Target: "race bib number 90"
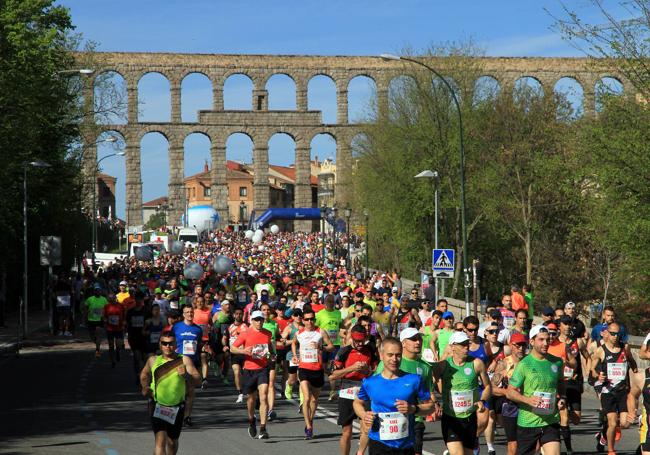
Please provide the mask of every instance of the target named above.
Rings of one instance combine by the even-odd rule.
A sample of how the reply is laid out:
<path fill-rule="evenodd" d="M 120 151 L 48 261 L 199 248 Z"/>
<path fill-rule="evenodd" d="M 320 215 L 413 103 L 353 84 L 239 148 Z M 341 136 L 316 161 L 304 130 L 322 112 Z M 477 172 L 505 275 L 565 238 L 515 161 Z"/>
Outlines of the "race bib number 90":
<path fill-rule="evenodd" d="M 391 413 L 380 413 L 378 414 L 380 421 L 379 434 L 380 440 L 384 441 L 404 439 L 404 438 L 408 437 L 409 431 L 409 422 L 407 416 L 397 412 Z"/>

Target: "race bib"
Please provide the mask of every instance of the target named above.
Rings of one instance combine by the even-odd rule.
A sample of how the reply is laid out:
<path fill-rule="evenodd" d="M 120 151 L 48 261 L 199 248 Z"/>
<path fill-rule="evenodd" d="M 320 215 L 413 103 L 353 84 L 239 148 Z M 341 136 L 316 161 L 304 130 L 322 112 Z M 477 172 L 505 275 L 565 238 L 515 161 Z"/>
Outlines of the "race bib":
<path fill-rule="evenodd" d="M 452 408 L 456 414 L 471 412 L 473 410 L 474 402 L 473 403 L 474 395 L 474 390 L 454 391 L 452 390 L 450 395 L 452 403 Z"/>
<path fill-rule="evenodd" d="M 338 335 L 339 335 L 339 331 L 337 330 L 328 330 L 326 331 L 331 341 L 333 342 L 337 341 Z"/>
<path fill-rule="evenodd" d="M 70 296 L 68 295 L 60 295 L 62 296 L 57 296 L 57 306 L 70 306 Z"/>
<path fill-rule="evenodd" d="M 196 354 L 197 341 L 193 340 L 183 340 L 183 354 L 185 355 L 189 355 L 191 356 Z"/>
<path fill-rule="evenodd" d="M 177 301 L 171 301 L 170 304 L 170 308 L 173 309 L 178 309 L 179 306 Z"/>
<path fill-rule="evenodd" d="M 157 403 L 154 410 L 153 417 L 163 420 L 173 425 L 175 423 L 178 412 L 180 408 L 179 406 L 165 406 Z"/>
<path fill-rule="evenodd" d="M 424 348 L 422 354 L 422 359 L 427 362 L 431 363 L 435 362 L 433 351 L 429 348 Z"/>
<path fill-rule="evenodd" d="M 574 369 L 566 366 L 565 365 L 563 375 L 565 379 L 570 379 L 573 377 L 574 373 Z"/>
<path fill-rule="evenodd" d="M 156 344 L 159 342 L 161 334 L 161 332 L 151 332 L 149 336 L 150 343 L 155 344 Z"/>
<path fill-rule="evenodd" d="M 351 387 L 349 388 L 341 389 L 339 392 L 339 396 L 340 398 L 353 400 L 357 398 L 358 398 L 358 393 L 360 389 L 360 387 Z"/>
<path fill-rule="evenodd" d="M 608 363 L 607 368 L 607 378 L 612 382 L 619 382 L 625 380 L 627 373 L 627 362 L 623 362 L 621 363 Z"/>
<path fill-rule="evenodd" d="M 231 347 L 237 338 L 237 336 L 230 336 L 229 339 L 229 344 Z"/>
<path fill-rule="evenodd" d="M 131 326 L 135 328 L 140 328 L 144 326 L 144 317 L 142 316 L 132 316 L 131 321 Z"/>
<path fill-rule="evenodd" d="M 535 414 L 542 415 L 549 415 L 553 413 L 555 409 L 555 400 L 556 398 L 554 393 L 547 392 L 535 391 L 533 394 L 533 396 L 542 398 L 538 406 L 532 409 Z"/>
<path fill-rule="evenodd" d="M 108 318 L 108 324 L 111 325 L 115 326 L 119 325 L 120 319 L 121 318 L 117 315 L 109 315 Z"/>
<path fill-rule="evenodd" d="M 301 362 L 308 363 L 317 363 L 319 360 L 319 350 L 315 348 L 302 348 L 300 351 L 300 358 Z"/>
<path fill-rule="evenodd" d="M 378 413 L 379 421 L 380 421 L 379 434 L 380 440 L 384 441 L 404 439 L 409 436 L 409 422 L 407 416 L 397 412 L 393 412 L 389 413 Z"/>
<path fill-rule="evenodd" d="M 515 322 L 515 318 L 509 316 L 505 316 L 503 320 L 504 326 L 508 329 L 512 328 L 514 326 Z"/>
<path fill-rule="evenodd" d="M 255 359 L 260 359 L 265 358 L 267 357 L 269 353 L 268 344 L 257 344 L 253 346 L 252 354 L 252 358 Z"/>
<path fill-rule="evenodd" d="M 100 318 L 102 317 L 103 309 L 101 308 L 93 308 L 91 312 L 92 316 L 95 318 Z"/>

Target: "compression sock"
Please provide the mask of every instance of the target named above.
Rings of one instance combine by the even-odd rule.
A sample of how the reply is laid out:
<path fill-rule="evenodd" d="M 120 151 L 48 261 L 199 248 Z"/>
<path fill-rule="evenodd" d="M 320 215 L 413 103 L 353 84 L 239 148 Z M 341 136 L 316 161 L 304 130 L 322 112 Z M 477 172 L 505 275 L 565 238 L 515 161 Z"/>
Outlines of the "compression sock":
<path fill-rule="evenodd" d="M 569 426 L 560 426 L 561 435 L 565 445 L 567 451 L 573 451 L 572 447 L 571 434 L 571 430 Z"/>

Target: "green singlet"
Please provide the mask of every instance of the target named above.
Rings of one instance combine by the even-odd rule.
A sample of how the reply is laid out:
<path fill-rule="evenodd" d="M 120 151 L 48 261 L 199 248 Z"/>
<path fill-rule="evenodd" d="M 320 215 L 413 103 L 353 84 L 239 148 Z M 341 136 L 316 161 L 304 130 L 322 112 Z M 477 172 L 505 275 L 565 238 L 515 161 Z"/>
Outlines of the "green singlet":
<path fill-rule="evenodd" d="M 449 339 L 454 332 L 453 328 L 452 330 L 440 329 L 438 332 L 437 345 L 438 343 L 438 353 L 441 357 L 445 349 L 449 342 Z"/>
<path fill-rule="evenodd" d="M 316 326 L 326 331 L 333 345 L 340 346 L 341 342 L 340 337 L 340 327 L 342 319 L 341 312 L 337 310 L 328 311 L 327 309 L 323 309 L 316 314 Z"/>
<path fill-rule="evenodd" d="M 519 404 L 519 411 L 517 424 L 522 427 L 543 427 L 559 422 L 559 413 L 556 400 L 558 380 L 563 373 L 563 362 L 560 358 L 550 355 L 540 361 L 533 354 L 529 354 L 518 363 L 508 383 L 521 390 L 522 395 L 529 397 L 535 395 L 541 396 L 543 400 L 543 407 L 533 408 L 526 404 Z"/>
<path fill-rule="evenodd" d="M 449 416 L 459 418 L 466 418 L 472 415 L 476 410 L 476 403 L 479 398 L 479 391 L 478 376 L 474 368 L 474 358 L 472 357 L 460 366 L 456 365 L 452 357 L 448 357 L 442 377 L 442 389 L 443 413 Z"/>
<path fill-rule="evenodd" d="M 103 310 L 104 306 L 108 304 L 107 299 L 103 296 L 95 297 L 97 296 L 92 296 L 86 299 L 85 304 L 88 308 L 88 321 L 97 322 L 101 321 L 103 314 Z"/>
<path fill-rule="evenodd" d="M 430 392 L 433 393 L 433 380 L 431 366 L 425 362 L 419 359 L 413 360 L 402 357 L 399 369 L 407 373 L 420 375 L 424 380 L 427 387 Z M 376 369 L 374 374 L 379 374 L 384 370 L 384 365 L 382 361 L 380 361 Z M 416 416 L 416 421 L 424 422 L 424 417 L 420 416 Z"/>
<path fill-rule="evenodd" d="M 162 355 L 158 355 L 151 370 L 152 374 L 152 381 L 150 386 L 153 392 L 155 401 L 160 404 L 166 406 L 176 406 L 185 399 L 186 387 L 185 377 L 181 376 L 175 371 L 170 372 L 168 375 L 158 382 L 157 387 L 154 383 L 154 375 L 157 368 L 174 359 L 165 360 Z M 182 357 L 180 354 L 178 358 Z"/>
<path fill-rule="evenodd" d="M 271 332 L 272 337 L 271 338 L 273 350 L 275 353 L 276 345 L 276 338 L 279 328 L 279 327 L 278 323 L 274 320 L 270 320 L 264 322 L 262 327 L 270 332 Z"/>

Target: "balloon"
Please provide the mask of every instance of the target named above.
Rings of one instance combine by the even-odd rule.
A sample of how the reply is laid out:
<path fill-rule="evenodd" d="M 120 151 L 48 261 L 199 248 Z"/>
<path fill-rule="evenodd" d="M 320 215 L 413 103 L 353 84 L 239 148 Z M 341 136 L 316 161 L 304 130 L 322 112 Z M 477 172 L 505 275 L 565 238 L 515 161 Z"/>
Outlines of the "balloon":
<path fill-rule="evenodd" d="M 232 270 L 232 261 L 228 257 L 221 255 L 217 255 L 213 262 L 213 267 L 214 271 L 220 274 L 225 274 Z"/>
<path fill-rule="evenodd" d="M 185 277 L 192 280 L 196 280 L 201 278 L 203 274 L 204 271 L 202 267 L 197 263 L 190 263 L 185 267 L 184 272 Z"/>
<path fill-rule="evenodd" d="M 257 230 L 256 230 L 254 234 L 256 235 L 254 236 L 259 236 L 261 238 L 265 237 L 264 236 L 264 231 L 260 229 L 259 229 Z"/>
<path fill-rule="evenodd" d="M 259 251 L 264 251 L 265 248 L 264 245 L 259 245 L 258 248 Z"/>
<path fill-rule="evenodd" d="M 254 235 L 254 232 L 251 230 L 246 230 L 245 233 L 245 238 L 248 239 L 252 239 Z"/>
<path fill-rule="evenodd" d="M 170 243 L 169 249 L 169 253 L 173 255 L 179 255 L 183 253 L 184 247 L 184 243 L 180 241 L 174 240 L 173 239 Z"/>
<path fill-rule="evenodd" d="M 270 229 L 273 234 L 278 234 L 280 232 L 280 228 L 276 225 L 272 225 Z"/>
<path fill-rule="evenodd" d="M 153 249 L 149 246 L 144 245 L 136 249 L 135 250 L 135 255 L 138 260 L 145 261 L 149 261 L 153 260 Z"/>
<path fill-rule="evenodd" d="M 255 244 L 262 242 L 262 237 L 257 235 L 254 235 L 252 239 L 252 242 Z"/>

